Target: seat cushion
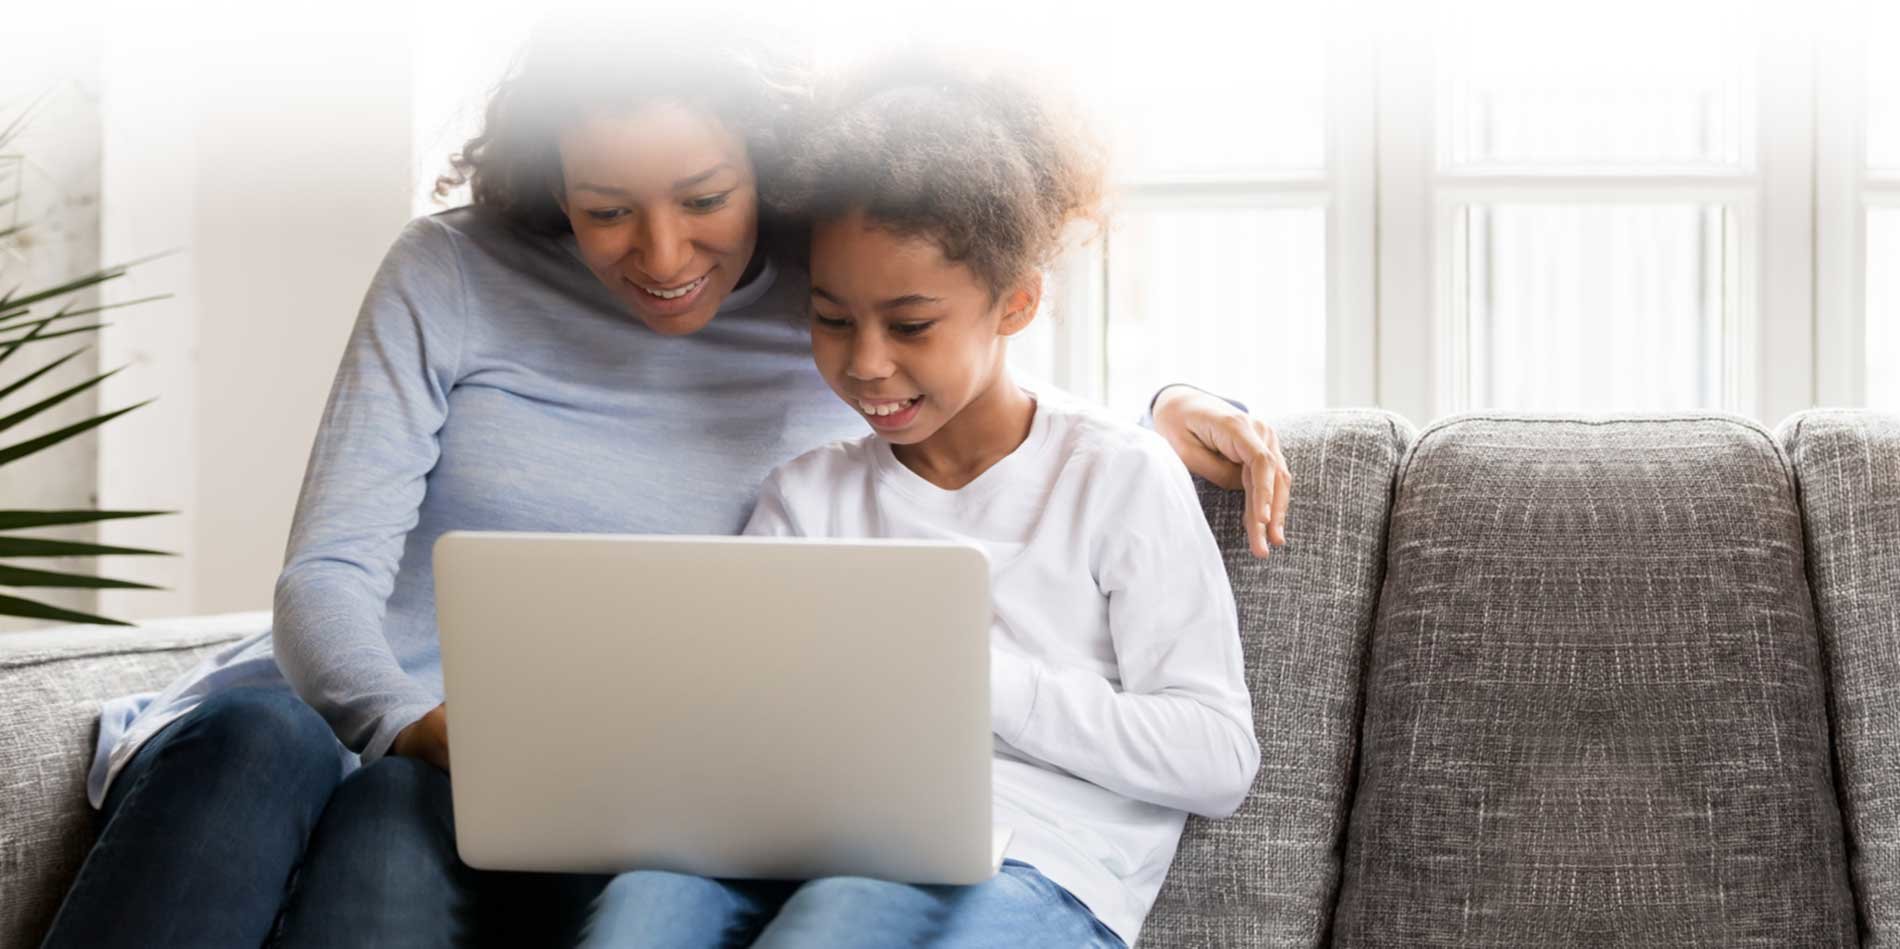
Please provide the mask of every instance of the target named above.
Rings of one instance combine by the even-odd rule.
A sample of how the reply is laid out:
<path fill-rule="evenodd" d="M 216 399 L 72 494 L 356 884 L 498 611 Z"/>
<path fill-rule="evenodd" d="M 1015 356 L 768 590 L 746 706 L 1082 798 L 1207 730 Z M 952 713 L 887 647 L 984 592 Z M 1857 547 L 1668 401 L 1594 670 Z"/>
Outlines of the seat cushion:
<path fill-rule="evenodd" d="M 1351 815 L 1335 933 L 1338 946 L 1853 946 L 1857 932 L 1831 771 L 1822 656 L 1803 564 L 1801 524 L 1787 462 L 1768 432 L 1743 418 L 1705 416 L 1587 419 L 1458 416 L 1421 432 L 1400 473 L 1390 530 L 1388 566 L 1370 651 L 1359 782 Z"/>
<path fill-rule="evenodd" d="M 37 946 L 95 838 L 94 815 L 86 799 L 85 780 L 92 758 L 100 704 L 110 698 L 159 689 L 223 644 L 269 627 L 269 613 L 248 613 L 151 622 L 139 628 L 76 626 L 0 635 L 0 783 L 0 946 Z"/>
<path fill-rule="evenodd" d="M 1274 423 L 1296 482 L 1287 521 L 1288 546 L 1262 562 L 1252 558 L 1241 524 L 1244 495 L 1201 484 L 1204 509 L 1225 557 L 1236 600 L 1262 764 L 1250 796 L 1235 816 L 1219 822 L 1190 817 L 1166 884 L 1143 929 L 1143 947 L 1318 946 L 1324 941 L 1336 890 L 1361 694 L 1361 672 L 1384 560 L 1385 530 L 1394 474 L 1411 430 L 1403 420 L 1383 412 L 1338 411 L 1292 417 Z"/>
<path fill-rule="evenodd" d="M 1866 947 L 1900 947 L 1900 416 L 1864 411 L 1826 410 L 1799 414 L 1782 423 L 1777 433 L 1791 459 L 1800 493 L 1806 534 L 1808 569 L 1828 668 L 1840 795 L 1850 868 L 1856 891 Z"/>

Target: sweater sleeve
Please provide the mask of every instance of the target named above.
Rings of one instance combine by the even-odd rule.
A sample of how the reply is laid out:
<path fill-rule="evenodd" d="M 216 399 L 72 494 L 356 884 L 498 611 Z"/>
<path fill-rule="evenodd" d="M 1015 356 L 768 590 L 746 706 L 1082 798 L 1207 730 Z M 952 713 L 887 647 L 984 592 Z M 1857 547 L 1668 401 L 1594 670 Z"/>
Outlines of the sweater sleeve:
<path fill-rule="evenodd" d="M 466 312 L 459 266 L 450 232 L 440 223 L 426 218 L 413 221 L 396 241 L 373 278 L 346 346 L 312 449 L 292 525 L 285 566 L 275 586 L 273 644 L 276 660 L 297 693 L 327 720 L 341 741 L 369 762 L 383 756 L 397 733 L 438 704 L 436 694 L 403 671 L 384 632 L 385 613 L 407 534 L 416 525 L 428 475 L 439 457 L 438 434 L 448 414 L 447 397 L 459 369 Z"/>
<path fill-rule="evenodd" d="M 1244 675 L 1233 596 L 1218 549 L 1204 519 L 1187 471 L 1157 439 L 1114 458 L 1115 491 L 1096 509 L 1116 519 L 1103 525 L 1097 581 L 1108 598 L 1108 618 L 1121 682 L 1117 684 L 1086 669 L 1050 666 L 1005 646 L 992 649 L 992 693 L 995 731 L 1009 744 L 1088 781 L 1125 796 L 1210 817 L 1230 816 L 1245 799 L 1260 762 Z"/>

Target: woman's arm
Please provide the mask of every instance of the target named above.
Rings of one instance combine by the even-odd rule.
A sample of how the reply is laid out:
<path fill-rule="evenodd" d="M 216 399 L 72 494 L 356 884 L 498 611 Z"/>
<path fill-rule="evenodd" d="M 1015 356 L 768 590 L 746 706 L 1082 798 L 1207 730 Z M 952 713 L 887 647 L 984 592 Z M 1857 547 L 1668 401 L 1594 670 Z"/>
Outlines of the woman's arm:
<path fill-rule="evenodd" d="M 1189 385 L 1172 385 L 1161 389 L 1150 406 L 1155 430 L 1165 438 L 1192 473 L 1228 490 L 1245 489 L 1244 527 L 1255 557 L 1268 557 L 1271 547 L 1286 545 L 1285 520 L 1293 480 L 1272 427 L 1231 404 Z"/>
<path fill-rule="evenodd" d="M 1115 519 L 1105 530 L 1097 578 L 1108 599 L 1108 620 L 1119 669 L 1119 685 L 1084 669 L 1051 666 L 1006 648 L 992 649 L 993 724 L 1000 738 L 1024 752 L 1124 796 L 1216 818 L 1232 814 L 1248 793 L 1260 759 L 1244 677 L 1233 597 L 1221 559 L 1185 470 L 1158 445 L 1116 460 L 1117 491 L 1100 506 Z"/>
<path fill-rule="evenodd" d="M 275 586 L 273 644 L 277 662 L 299 695 L 325 717 L 342 741 L 369 762 L 387 753 L 398 733 L 439 706 L 439 698 L 401 668 L 384 633 L 384 616 L 407 535 L 416 524 L 428 474 L 439 457 L 437 435 L 447 416 L 447 396 L 459 368 L 464 312 L 460 272 L 448 230 L 431 219 L 413 221 L 395 243 L 373 279 L 346 347 L 313 447 L 292 526 L 286 564 Z"/>

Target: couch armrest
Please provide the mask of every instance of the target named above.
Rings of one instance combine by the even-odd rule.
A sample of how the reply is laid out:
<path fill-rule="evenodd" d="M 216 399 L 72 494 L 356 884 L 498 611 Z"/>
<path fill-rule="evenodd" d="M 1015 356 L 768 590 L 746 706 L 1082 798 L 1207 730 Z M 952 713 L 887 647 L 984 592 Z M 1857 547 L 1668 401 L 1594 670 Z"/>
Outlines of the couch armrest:
<path fill-rule="evenodd" d="M 69 626 L 0 635 L 0 946 L 37 946 L 95 837 L 94 816 L 86 802 L 85 781 L 91 760 L 100 704 L 115 697 L 160 689 L 220 646 L 269 627 L 269 613 L 257 612 L 147 622 L 140 627 Z"/>

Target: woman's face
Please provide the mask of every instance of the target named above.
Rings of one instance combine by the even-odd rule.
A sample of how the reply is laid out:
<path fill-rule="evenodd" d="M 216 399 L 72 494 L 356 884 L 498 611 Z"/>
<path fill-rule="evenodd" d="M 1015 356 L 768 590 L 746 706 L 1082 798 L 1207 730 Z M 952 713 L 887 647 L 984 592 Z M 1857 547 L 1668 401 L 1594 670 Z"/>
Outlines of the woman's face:
<path fill-rule="evenodd" d="M 587 266 L 644 324 L 661 335 L 688 335 L 706 326 L 745 273 L 755 251 L 758 234 L 758 201 L 754 172 L 743 141 L 708 113 L 679 104 L 656 103 L 625 114 L 596 116 L 567 131 L 559 139 L 563 191 L 560 198 Z"/>
<path fill-rule="evenodd" d="M 856 212 L 814 225 L 810 252 L 812 323 L 811 337 L 815 363 L 830 387 L 888 442 L 912 446 L 928 440 L 1004 378 L 1006 338 L 1020 332 L 1033 318 L 1037 298 L 1026 289 L 1015 289 L 994 300 L 988 287 L 967 266 L 947 260 L 936 243 L 923 237 L 897 235 Z"/>

